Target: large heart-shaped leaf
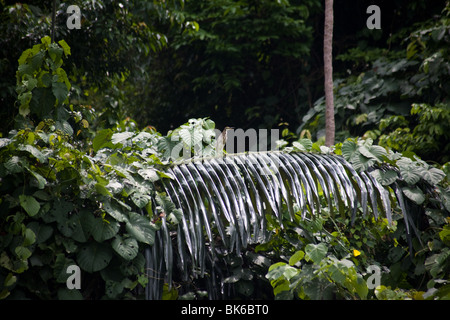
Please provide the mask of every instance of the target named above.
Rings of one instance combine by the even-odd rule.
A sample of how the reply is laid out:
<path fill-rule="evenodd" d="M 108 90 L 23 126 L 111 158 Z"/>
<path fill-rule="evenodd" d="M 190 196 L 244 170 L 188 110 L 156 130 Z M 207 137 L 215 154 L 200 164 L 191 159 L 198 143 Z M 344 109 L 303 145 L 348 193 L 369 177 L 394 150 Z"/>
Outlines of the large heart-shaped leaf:
<path fill-rule="evenodd" d="M 401 175 L 405 181 L 407 183 L 411 185 L 415 184 L 420 180 L 421 176 L 421 172 L 420 168 L 413 163 L 411 159 L 403 157 L 396 162 L 398 163 L 396 163 L 400 170 Z"/>
<path fill-rule="evenodd" d="M 305 248 L 305 254 L 306 252 L 305 258 L 308 262 L 310 260 L 317 264 L 326 256 L 328 249 L 325 243 L 321 243 L 317 244 L 308 244 Z"/>
<path fill-rule="evenodd" d="M 442 170 L 435 168 L 431 168 L 423 172 L 422 176 L 424 180 L 428 181 L 430 184 L 435 185 L 442 181 L 442 179 L 444 179 L 446 175 L 445 174 Z"/>
<path fill-rule="evenodd" d="M 371 145 L 369 146 L 361 146 L 359 149 L 360 153 L 364 155 L 365 157 L 380 161 L 380 162 L 383 161 L 383 156 L 386 156 L 387 154 L 386 150 L 383 147 L 375 145 Z"/>
<path fill-rule="evenodd" d="M 155 235 L 156 227 L 152 224 L 148 218 L 139 214 L 130 211 L 129 218 L 126 222 L 126 228 L 127 232 L 131 235 L 137 240 L 146 244 L 153 245 L 155 239 Z"/>
<path fill-rule="evenodd" d="M 358 149 L 358 147 L 356 143 L 350 140 L 345 140 L 341 148 L 342 154 L 347 161 L 351 162 L 355 156 L 357 156 L 359 153 L 357 149 Z"/>
<path fill-rule="evenodd" d="M 379 169 L 372 171 L 371 174 L 380 184 L 384 186 L 389 185 L 393 183 L 397 180 L 397 174 L 394 170 L 390 170 L 384 171 L 383 171 Z"/>
<path fill-rule="evenodd" d="M 121 237 L 117 236 L 116 237 L 112 242 L 112 248 L 123 258 L 128 261 L 129 261 L 135 258 L 138 253 L 138 245 L 137 241 L 133 238 L 129 238 L 123 239 Z"/>
<path fill-rule="evenodd" d="M 425 201 L 425 197 L 422 191 L 417 187 L 412 188 L 408 187 L 404 187 L 403 189 L 402 187 L 403 192 L 408 198 L 412 200 L 416 203 L 420 205 L 421 204 Z"/>
<path fill-rule="evenodd" d="M 92 230 L 91 230 L 93 238 L 97 241 L 100 242 L 110 239 L 116 235 L 118 231 L 120 226 L 118 222 L 110 219 L 96 218 L 95 218 L 92 225 Z"/>
<path fill-rule="evenodd" d="M 111 260 L 112 256 L 112 252 L 111 247 L 106 244 L 102 243 L 95 242 L 91 242 L 82 247 L 77 255 L 77 260 L 79 267 L 88 272 L 94 272 L 99 271 L 103 269 L 108 265 Z"/>

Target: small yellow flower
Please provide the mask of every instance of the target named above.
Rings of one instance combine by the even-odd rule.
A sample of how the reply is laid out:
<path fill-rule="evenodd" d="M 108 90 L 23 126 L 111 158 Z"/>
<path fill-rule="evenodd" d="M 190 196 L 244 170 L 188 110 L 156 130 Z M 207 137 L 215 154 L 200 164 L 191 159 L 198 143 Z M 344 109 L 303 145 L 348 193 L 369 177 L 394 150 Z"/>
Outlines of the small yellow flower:
<path fill-rule="evenodd" d="M 353 255 L 356 257 L 360 255 L 361 253 L 361 252 L 355 249 L 353 251 Z"/>

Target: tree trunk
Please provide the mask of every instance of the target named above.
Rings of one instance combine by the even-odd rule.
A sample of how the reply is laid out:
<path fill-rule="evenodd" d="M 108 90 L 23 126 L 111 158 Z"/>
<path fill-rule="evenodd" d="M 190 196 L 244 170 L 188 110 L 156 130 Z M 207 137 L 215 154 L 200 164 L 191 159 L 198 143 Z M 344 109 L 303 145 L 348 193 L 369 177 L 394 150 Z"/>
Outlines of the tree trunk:
<path fill-rule="evenodd" d="M 326 103 L 325 120 L 326 140 L 325 142 L 326 146 L 330 146 L 334 144 L 335 136 L 334 102 L 333 91 L 333 82 L 332 51 L 333 25 L 333 0 L 325 0 L 325 12 L 324 35 L 324 75 L 325 81 L 324 85 L 325 89 L 325 99 Z"/>

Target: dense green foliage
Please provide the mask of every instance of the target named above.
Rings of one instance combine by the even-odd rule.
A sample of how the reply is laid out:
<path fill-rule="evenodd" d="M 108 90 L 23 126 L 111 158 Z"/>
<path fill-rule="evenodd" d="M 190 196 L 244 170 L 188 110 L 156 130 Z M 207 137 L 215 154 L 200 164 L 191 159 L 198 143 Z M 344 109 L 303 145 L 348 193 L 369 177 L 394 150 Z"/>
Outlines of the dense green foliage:
<path fill-rule="evenodd" d="M 155 60 L 150 62 L 150 79 L 145 97 L 147 105 L 144 117 L 158 123 L 158 129 L 163 132 L 184 121 L 186 117 L 209 117 L 220 120 L 219 127 L 230 125 L 237 127 L 257 127 L 262 124 L 266 127 L 275 127 L 283 119 L 289 119 L 308 108 L 307 101 L 299 97 L 298 90 L 303 91 L 302 97 L 306 96 L 306 90 L 313 90 L 303 84 L 311 70 L 312 20 L 308 18 L 320 8 L 319 1 L 236 1 L 224 0 L 222 1 L 188 1 L 180 15 L 181 19 L 196 22 L 190 25 L 197 31 L 186 35 L 186 30 L 173 30 L 169 35 L 169 46 L 156 55 Z M 234 116 L 244 111 L 242 117 Z"/>
<path fill-rule="evenodd" d="M 348 217 L 334 217 L 326 211 L 317 220 L 299 222 L 307 227 L 301 231 L 304 235 L 293 238 L 287 229 L 285 235 L 271 248 L 282 247 L 286 257 L 284 261 L 276 263 L 271 266 L 267 275 L 274 289 L 275 297 L 281 299 L 368 299 L 448 299 L 450 287 L 448 281 L 448 273 L 450 269 L 448 233 L 449 227 L 450 192 L 448 181 L 443 171 L 432 167 L 416 157 L 411 159 L 372 144 L 371 140 L 354 141 L 350 139 L 336 146 L 335 152 L 344 156 L 358 172 L 372 168 L 371 175 L 382 185 L 390 191 L 392 198 L 395 194 L 410 199 L 404 207 L 399 201 L 393 208 L 392 223 L 386 218 L 359 216 L 351 225 Z M 369 269 L 372 264 L 379 268 L 381 277 L 381 286 L 369 290 L 367 282 L 372 274 Z"/>
<path fill-rule="evenodd" d="M 72 53 L 67 59 L 65 68 L 72 84 L 70 94 L 73 100 L 81 104 L 94 106 L 97 114 L 96 122 L 90 124 L 105 127 L 114 126 L 118 118 L 125 118 L 126 108 L 125 104 L 130 103 L 137 87 L 147 76 L 149 53 L 158 50 L 166 45 L 167 38 L 158 28 L 156 21 L 169 21 L 168 9 L 174 10 L 182 5 L 184 1 L 128 1 L 121 3 L 109 0 L 77 0 L 67 3 L 58 1 L 56 16 L 55 39 L 64 39 L 72 49 Z M 31 0 L 2 7 L 0 31 L 3 36 L 0 40 L 0 72 L 2 76 L 0 82 L 0 113 L 5 120 L 5 125 L 0 131 L 5 134 L 14 127 L 14 104 L 16 100 L 14 76 L 18 66 L 16 62 L 21 52 L 39 42 L 45 36 L 49 36 L 51 32 L 51 18 L 52 2 Z M 81 29 L 68 30 L 65 22 L 69 16 L 66 12 L 69 5 L 78 5 L 82 14 Z"/>
<path fill-rule="evenodd" d="M 413 26 L 392 36 L 390 42 L 399 41 L 401 46 L 388 49 L 376 48 L 362 51 L 359 47 L 350 49 L 348 53 L 338 55 L 335 59 L 366 66 L 359 72 L 359 66 L 350 75 L 336 80 L 335 114 L 338 140 L 342 140 L 348 137 L 363 136 L 371 137 L 382 145 L 401 151 L 413 151 L 424 159 L 444 163 L 449 161 L 449 138 L 450 108 L 448 100 L 450 92 L 449 38 L 450 22 L 450 7 L 448 3 L 440 15 L 431 20 L 414 24 Z M 319 139 L 323 134 L 325 102 L 321 97 L 303 119 L 303 123 L 298 130 L 308 129 Z"/>
<path fill-rule="evenodd" d="M 64 41 L 59 47 L 47 38 L 42 38 L 42 44 L 25 51 L 20 59 L 17 88 L 21 104 L 19 117 L 24 119 L 21 128 L 11 132 L 10 138 L 1 138 L 0 168 L 1 188 L 1 265 L 2 298 L 6 297 L 13 291 L 13 298 L 39 298 L 43 299 L 60 298 L 120 298 L 139 284 L 145 285 L 147 280 L 142 246 L 153 245 L 156 231 L 160 229 L 162 223 L 167 233 L 166 218 L 161 219 L 160 215 L 163 209 L 169 225 L 177 213 L 164 196 L 156 191 L 153 183 L 166 175 L 161 171 L 164 167 L 156 146 L 160 134 L 145 132 L 121 132 L 122 126 L 118 126 L 114 131 L 108 129 L 98 132 L 92 142 L 79 140 L 67 120 L 89 124 L 85 119 L 76 119 L 77 112 L 64 107 L 70 85 L 61 66 L 63 51 L 69 54 L 70 50 Z M 77 263 L 83 271 L 83 293 L 66 289 L 67 266 Z M 49 74 L 49 68 L 56 75 L 46 82 L 45 77 Z M 38 114 L 37 126 L 29 125 Z M 29 94 L 27 99 L 20 97 Z M 86 130 L 82 124 L 80 130 Z"/>

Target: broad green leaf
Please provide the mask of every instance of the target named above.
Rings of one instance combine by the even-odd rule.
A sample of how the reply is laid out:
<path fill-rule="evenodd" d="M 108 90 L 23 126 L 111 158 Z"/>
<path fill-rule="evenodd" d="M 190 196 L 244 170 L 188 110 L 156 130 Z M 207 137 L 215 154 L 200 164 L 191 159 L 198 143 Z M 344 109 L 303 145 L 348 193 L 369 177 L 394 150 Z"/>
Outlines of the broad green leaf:
<path fill-rule="evenodd" d="M 282 296 L 283 293 L 290 292 L 290 283 L 289 281 L 284 279 L 280 279 L 280 280 L 273 283 L 272 286 L 274 286 L 274 294 L 276 299 L 278 299 L 278 297 Z M 283 297 L 286 299 L 293 299 L 288 297 L 289 298 Z"/>
<path fill-rule="evenodd" d="M 289 280 L 298 274 L 299 274 L 300 270 L 296 268 L 286 265 L 285 272 L 284 270 L 283 276 L 288 280 Z"/>
<path fill-rule="evenodd" d="M 384 171 L 377 169 L 369 173 L 382 185 L 385 186 L 389 185 L 393 183 L 397 180 L 398 175 L 397 174 L 394 170 L 390 170 Z"/>
<path fill-rule="evenodd" d="M 105 284 L 105 291 L 108 298 L 113 299 L 117 299 L 118 296 L 122 293 L 125 286 L 124 287 L 124 282 L 128 281 L 130 280 L 126 278 L 122 281 L 107 280 Z"/>
<path fill-rule="evenodd" d="M 295 253 L 295 254 L 290 257 L 289 261 L 289 265 L 293 266 L 298 262 L 302 260 L 305 255 L 305 252 L 301 250 L 300 250 Z"/>
<path fill-rule="evenodd" d="M 53 207 L 41 217 L 43 218 L 44 222 L 49 223 L 53 222 L 58 220 L 61 215 L 66 215 L 66 214 L 74 209 L 74 205 L 70 202 L 67 201 L 63 199 L 56 199 L 53 204 Z"/>
<path fill-rule="evenodd" d="M 442 170 L 435 168 L 430 168 L 422 173 L 422 178 L 427 181 L 432 185 L 435 185 L 442 181 L 445 177 L 446 176 L 444 172 Z"/>
<path fill-rule="evenodd" d="M 356 279 L 352 279 L 352 284 L 360 298 L 363 299 L 363 300 L 367 298 L 368 290 L 369 292 L 367 284 L 363 277 L 359 274 L 356 274 Z"/>
<path fill-rule="evenodd" d="M 21 65 L 25 63 L 30 55 L 32 55 L 32 50 L 30 49 L 25 49 L 27 50 L 23 51 L 19 59 L 18 60 L 19 65 Z"/>
<path fill-rule="evenodd" d="M 299 139 L 298 142 L 300 144 L 307 150 L 305 151 L 310 151 L 312 147 L 312 143 L 313 144 L 311 140 L 307 139 Z"/>
<path fill-rule="evenodd" d="M 215 125 L 214 121 L 210 120 L 211 119 L 206 119 L 203 124 L 204 128 L 207 130 L 213 130 L 215 129 Z"/>
<path fill-rule="evenodd" d="M 19 259 L 24 260 L 28 259 L 32 254 L 32 253 L 28 248 L 21 246 L 17 246 L 14 250 L 14 251 Z"/>
<path fill-rule="evenodd" d="M 354 155 L 352 160 L 351 161 L 352 164 L 355 170 L 359 172 L 367 170 L 370 167 L 376 163 L 376 160 L 373 158 L 369 158 L 365 156 L 358 152 L 358 153 Z"/>
<path fill-rule="evenodd" d="M 300 151 L 304 152 L 307 151 L 307 150 L 304 145 L 297 141 L 294 141 L 292 144 L 292 146 Z"/>
<path fill-rule="evenodd" d="M 351 162 L 354 157 L 359 153 L 358 151 L 358 147 L 356 143 L 350 140 L 345 140 L 341 148 L 342 154 L 347 161 Z"/>
<path fill-rule="evenodd" d="M 108 244 L 104 243 L 100 243 L 93 241 L 81 247 L 81 248 L 77 255 L 77 261 L 80 268 L 90 273 L 102 270 L 109 264 L 113 255 L 111 248 Z"/>
<path fill-rule="evenodd" d="M 66 214 L 61 214 L 57 216 L 57 227 L 60 232 L 66 237 L 71 237 L 73 236 L 75 232 L 80 233 L 80 229 L 82 228 L 78 213 L 69 213 L 71 214 L 64 213 Z"/>
<path fill-rule="evenodd" d="M 36 235 L 33 230 L 29 228 L 25 228 L 24 232 L 23 233 L 24 240 L 22 245 L 24 246 L 28 246 L 34 243 L 35 243 L 36 239 Z"/>
<path fill-rule="evenodd" d="M 43 51 L 41 51 L 37 53 L 31 58 L 31 67 L 36 71 L 40 69 L 41 69 L 42 63 L 43 60 L 44 62 L 45 52 Z M 40 82 L 42 80 L 36 79 L 36 82 Z M 41 78 L 40 76 L 39 78 Z"/>
<path fill-rule="evenodd" d="M 7 138 L 0 138 L 0 148 L 1 148 L 5 147 L 11 143 L 11 139 Z"/>
<path fill-rule="evenodd" d="M 22 145 L 18 147 L 18 150 L 27 152 L 34 156 L 35 158 L 39 160 L 39 162 L 44 163 L 47 161 L 47 157 L 39 150 L 35 147 L 27 144 L 28 145 Z"/>
<path fill-rule="evenodd" d="M 193 147 L 199 145 L 201 145 L 203 137 L 202 130 L 199 128 L 193 127 L 195 128 L 189 128 L 191 129 L 184 128 L 179 131 L 179 134 L 183 142 L 189 147 Z"/>
<path fill-rule="evenodd" d="M 420 205 L 421 204 L 425 201 L 425 197 L 422 191 L 417 187 L 412 188 L 408 187 L 403 187 L 402 189 L 404 194 L 410 199 L 414 201 L 416 203 Z"/>
<path fill-rule="evenodd" d="M 142 169 L 138 170 L 138 174 L 142 176 L 143 178 L 152 182 L 159 180 L 159 177 L 156 170 L 152 168 L 145 168 L 147 169 Z"/>
<path fill-rule="evenodd" d="M 112 135 L 113 134 L 111 129 L 105 129 L 98 131 L 93 140 L 93 148 L 95 152 L 96 152 L 109 142 Z"/>
<path fill-rule="evenodd" d="M 31 91 L 37 86 L 38 82 L 38 80 L 34 78 L 29 77 L 27 80 L 23 80 L 22 83 L 26 88 L 27 91 Z"/>
<path fill-rule="evenodd" d="M 36 244 L 39 244 L 44 242 L 50 238 L 50 237 L 53 233 L 53 227 L 50 225 L 44 224 L 40 224 L 36 221 L 33 221 L 26 226 L 33 231 L 35 235 L 36 240 Z"/>
<path fill-rule="evenodd" d="M 403 157 L 396 162 L 396 163 L 400 170 L 400 173 L 405 182 L 411 185 L 415 184 L 420 180 L 421 176 L 421 169 L 414 164 L 411 159 Z"/>
<path fill-rule="evenodd" d="M 62 104 L 66 99 L 68 95 L 68 90 L 66 84 L 61 82 L 53 82 L 52 85 L 52 92 L 55 97 L 58 101 L 59 104 Z"/>
<path fill-rule="evenodd" d="M 123 258 L 128 261 L 129 261 L 135 258 L 138 253 L 138 249 L 139 247 L 137 241 L 133 238 L 129 238 L 123 239 L 119 236 L 116 236 L 114 240 L 113 240 L 111 244 L 113 249 Z"/>
<path fill-rule="evenodd" d="M 266 276 L 267 279 L 271 280 L 275 280 L 281 277 L 283 274 L 287 265 L 287 264 L 283 262 L 279 262 L 270 266 L 268 272 Z"/>
<path fill-rule="evenodd" d="M 44 189 L 45 185 L 47 184 L 47 180 L 38 173 L 28 168 L 26 168 L 28 172 L 32 174 L 35 178 L 37 183 L 37 187 L 40 189 Z"/>
<path fill-rule="evenodd" d="M 56 71 L 58 82 L 64 82 L 66 86 L 67 90 L 69 90 L 71 89 L 71 85 L 67 76 L 67 74 L 64 69 L 60 68 L 59 67 Z"/>
<path fill-rule="evenodd" d="M 94 239 L 99 242 L 102 242 L 106 240 L 110 239 L 116 235 L 119 230 L 120 226 L 118 222 L 113 220 L 113 221 L 106 220 L 101 218 L 94 218 L 91 232 Z"/>
<path fill-rule="evenodd" d="M 145 194 L 142 194 L 138 192 L 136 192 L 131 195 L 132 202 L 133 201 L 138 208 L 142 208 L 146 206 L 147 204 L 151 199 L 151 197 Z"/>
<path fill-rule="evenodd" d="M 8 273 L 8 274 L 5 279 L 3 284 L 4 284 L 5 288 L 6 287 L 12 286 L 15 282 L 16 284 L 17 279 L 18 278 L 11 273 Z"/>
<path fill-rule="evenodd" d="M 129 218 L 126 222 L 126 228 L 127 232 L 131 235 L 137 240 L 146 244 L 153 245 L 155 238 L 156 227 L 151 224 L 150 220 L 146 217 L 141 215 L 134 212 L 129 212 Z"/>
<path fill-rule="evenodd" d="M 60 40 L 59 42 L 58 40 L 58 44 L 63 48 L 64 53 L 66 57 L 71 54 L 70 48 L 68 44 L 67 44 L 65 40 Z"/>
<path fill-rule="evenodd" d="M 383 147 L 375 145 L 371 145 L 369 146 L 362 146 L 359 148 L 359 152 L 368 158 L 371 158 L 380 162 L 384 161 L 383 160 L 383 156 L 386 156 L 387 154 L 386 150 Z"/>
<path fill-rule="evenodd" d="M 51 38 L 48 36 L 46 36 L 42 38 L 41 41 L 44 46 L 44 48 L 48 48 L 48 47 L 51 43 Z"/>
<path fill-rule="evenodd" d="M 39 211 L 40 209 L 40 205 L 38 201 L 32 196 L 24 195 L 20 195 L 19 198 L 20 204 L 24 210 L 28 213 L 28 215 L 32 216 L 36 215 Z"/>
<path fill-rule="evenodd" d="M 109 201 L 105 201 L 103 205 L 104 210 L 113 218 L 119 222 L 124 222 L 126 218 L 122 212 L 117 207 L 117 206 Z"/>
<path fill-rule="evenodd" d="M 55 127 L 57 130 L 61 130 L 64 134 L 71 135 L 73 135 L 73 129 L 69 123 L 67 121 L 63 120 L 64 121 L 56 121 L 55 123 Z"/>
<path fill-rule="evenodd" d="M 166 283 L 164 283 L 163 287 L 162 300 L 177 300 L 178 298 L 178 291 L 175 287 L 171 286 L 173 287 L 169 290 L 169 285 Z"/>
<path fill-rule="evenodd" d="M 175 207 L 174 203 L 170 201 L 170 198 L 166 196 L 161 194 L 157 194 L 156 197 L 156 201 L 166 215 L 172 212 L 175 208 Z"/>
<path fill-rule="evenodd" d="M 111 140 L 112 143 L 115 144 L 121 143 L 122 144 L 127 140 L 133 136 L 134 136 L 134 133 L 132 132 L 119 132 L 121 133 L 116 133 L 112 135 Z"/>
<path fill-rule="evenodd" d="M 60 64 L 61 62 L 63 52 L 64 52 L 62 48 L 53 43 L 49 46 L 48 52 L 50 57 L 56 64 Z"/>
<path fill-rule="evenodd" d="M 9 160 L 4 163 L 5 168 L 10 172 L 8 173 L 17 173 L 22 172 L 23 168 L 22 160 L 17 156 L 12 156 Z"/>
<path fill-rule="evenodd" d="M 100 183 L 96 183 L 95 186 L 95 190 L 101 195 L 112 197 L 113 196 L 105 186 Z"/>
<path fill-rule="evenodd" d="M 119 182 L 116 180 L 112 181 L 109 181 L 109 182 L 106 186 L 107 189 L 110 190 L 111 193 L 115 195 L 116 194 L 120 193 L 123 189 L 124 188 L 123 184 Z"/>
<path fill-rule="evenodd" d="M 341 269 L 343 268 L 339 268 L 336 264 L 331 264 L 327 271 L 330 276 L 332 280 L 341 285 L 344 285 L 345 279 L 346 281 L 346 276 L 345 272 L 347 269 L 348 268 Z"/>
<path fill-rule="evenodd" d="M 447 225 L 443 227 L 442 231 L 439 232 L 439 236 L 441 240 L 442 241 L 448 245 L 450 244 L 450 225 Z"/>
<path fill-rule="evenodd" d="M 174 151 L 173 150 L 177 147 L 179 147 L 180 141 L 177 136 L 170 136 L 168 137 L 163 137 L 159 139 L 157 145 L 158 149 L 164 152 L 164 157 L 170 158 L 169 157 L 173 156 Z M 179 153 L 180 152 L 176 153 L 179 154 Z"/>
<path fill-rule="evenodd" d="M 308 261 L 312 261 L 316 264 L 320 263 L 322 260 L 326 255 L 328 251 L 327 245 L 324 243 L 320 243 L 318 244 L 308 244 L 305 248 L 305 259 Z"/>

